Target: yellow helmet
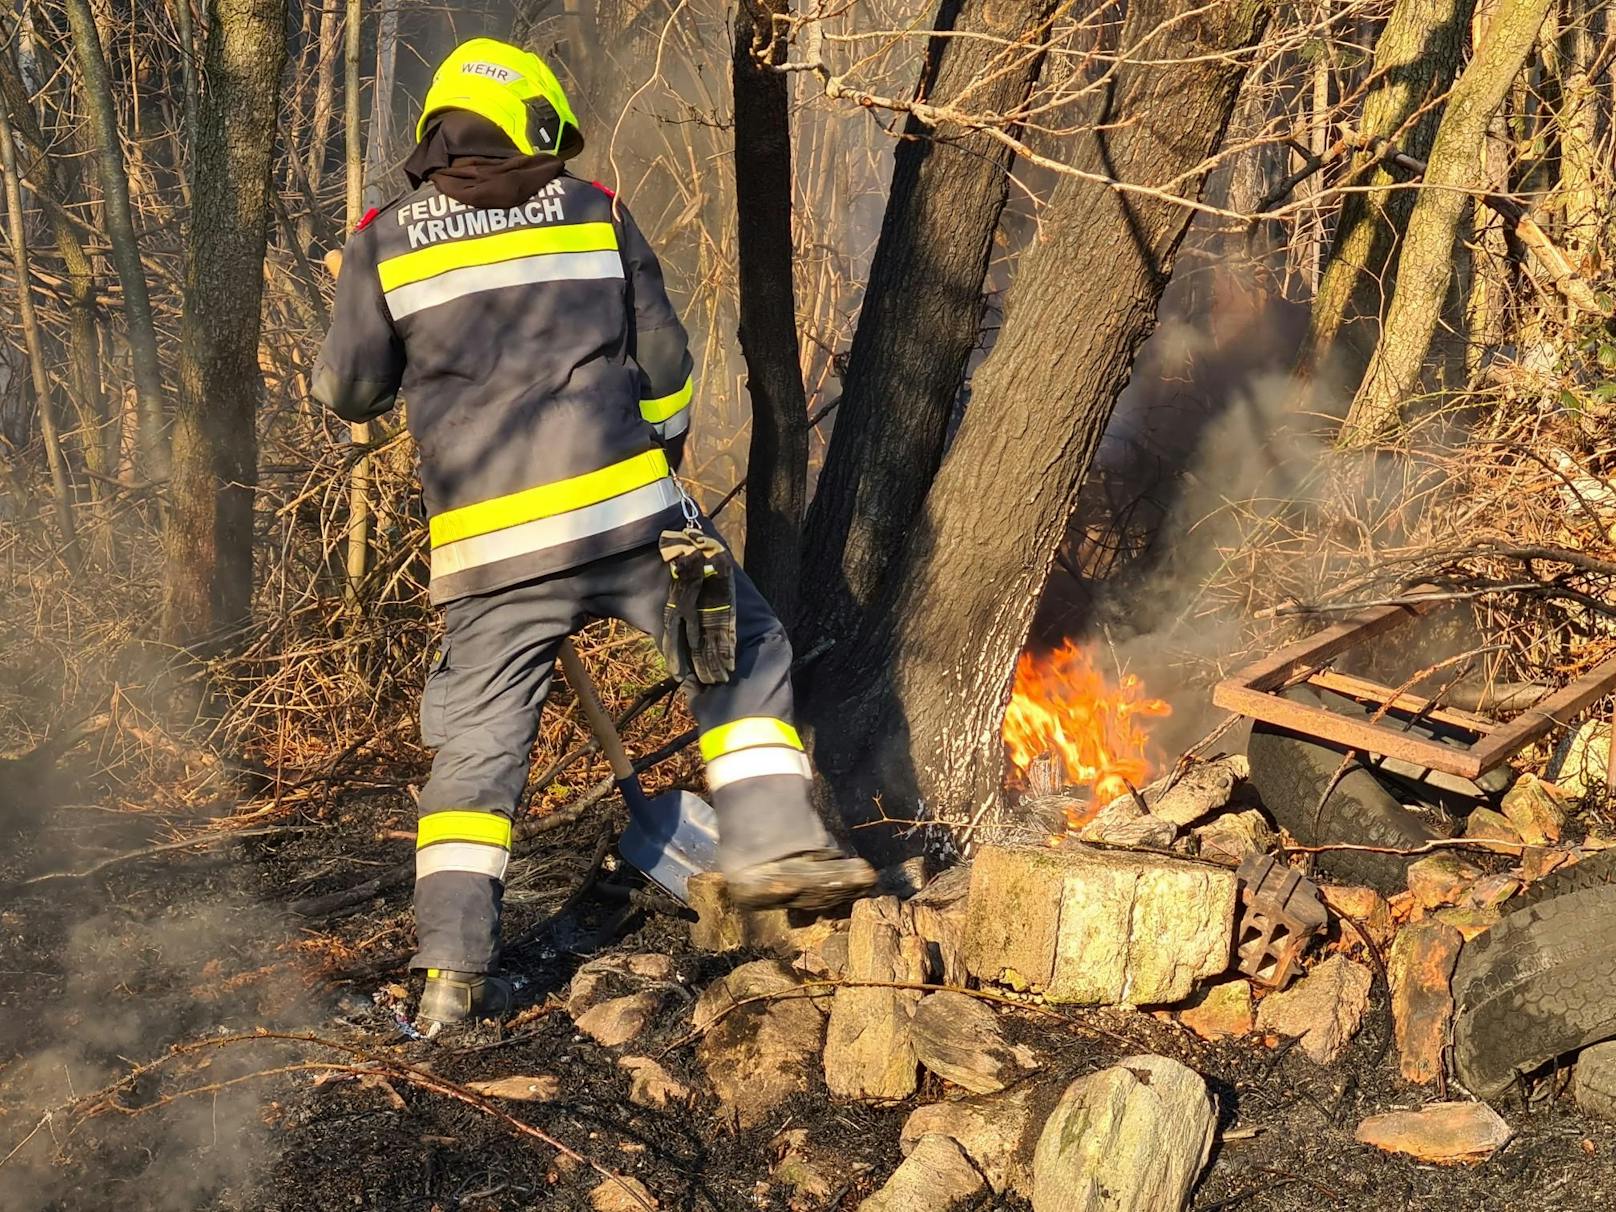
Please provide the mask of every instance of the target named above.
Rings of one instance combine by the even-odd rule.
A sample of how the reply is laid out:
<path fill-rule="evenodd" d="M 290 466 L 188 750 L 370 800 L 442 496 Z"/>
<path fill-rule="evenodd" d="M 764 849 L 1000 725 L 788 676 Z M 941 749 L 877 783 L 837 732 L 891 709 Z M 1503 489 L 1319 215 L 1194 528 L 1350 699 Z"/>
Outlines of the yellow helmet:
<path fill-rule="evenodd" d="M 424 139 L 429 121 L 438 112 L 454 109 L 471 111 L 498 126 L 524 155 L 544 152 L 568 159 L 583 149 L 583 137 L 567 98 L 556 76 L 538 55 L 486 37 L 463 42 L 438 68 L 426 97 L 417 131 L 417 140 Z"/>

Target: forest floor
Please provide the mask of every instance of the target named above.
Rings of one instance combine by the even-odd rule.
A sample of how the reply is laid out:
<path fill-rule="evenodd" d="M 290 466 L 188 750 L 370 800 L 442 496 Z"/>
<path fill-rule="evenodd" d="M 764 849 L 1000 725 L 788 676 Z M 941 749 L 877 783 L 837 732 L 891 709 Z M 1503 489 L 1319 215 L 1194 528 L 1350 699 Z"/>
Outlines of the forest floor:
<path fill-rule="evenodd" d="M 370 901 L 346 917 L 304 923 L 277 908 L 291 889 L 339 890 L 407 855 L 409 843 L 384 835 L 399 824 L 400 796 L 349 801 L 325 823 L 243 840 L 221 850 L 173 852 L 112 866 L 92 877 L 19 882 L 51 871 L 78 870 L 141 843 L 152 827 L 144 816 L 64 809 L 51 827 L 14 836 L 0 861 L 0 1188 L 4 1207 L 49 1212 L 224 1210 L 327 1212 L 339 1208 L 484 1212 L 585 1208 L 602 1178 L 489 1113 L 409 1079 L 412 1073 L 457 1084 L 506 1075 L 554 1075 L 560 1090 L 549 1102 L 499 1105 L 608 1170 L 642 1180 L 664 1209 L 855 1209 L 899 1164 L 899 1131 L 913 1106 L 945 1096 L 930 1076 L 915 1100 L 882 1109 L 830 1099 L 817 1072 L 807 1090 L 755 1131 L 738 1132 L 705 1085 L 690 1037 L 689 995 L 670 999 L 647 1037 L 632 1044 L 700 1094 L 694 1110 L 655 1111 L 632 1104 L 617 1054 L 581 1036 L 556 1000 L 588 949 L 671 954 L 684 987 L 697 991 L 750 956 L 695 953 L 680 922 L 655 916 L 631 921 L 604 943 L 595 935 L 619 910 L 591 899 L 550 920 L 588 872 L 608 811 L 549 833 L 513 875 L 506 937 L 551 922 L 510 960 L 526 1008 L 507 1029 L 482 1028 L 444 1044 L 408 1040 L 390 1012 L 388 986 L 404 980 L 410 933 L 407 887 Z M 1604 1209 L 1616 1206 L 1616 1127 L 1581 1118 L 1567 1098 L 1500 1107 L 1518 1135 L 1480 1166 L 1426 1166 L 1355 1143 L 1352 1130 L 1365 1115 L 1427 1100 L 1399 1080 L 1383 989 L 1366 1025 L 1337 1064 L 1320 1068 L 1299 1051 L 1244 1041 L 1207 1044 L 1172 1022 L 1121 1010 L 1007 1013 L 1011 1031 L 1043 1053 L 1049 1072 L 1075 1076 L 1139 1051 L 1174 1055 L 1205 1075 L 1218 1097 L 1224 1133 L 1194 1197 L 1196 1210 Z M 816 1148 L 837 1158 L 840 1190 L 793 1204 L 791 1188 L 771 1179 L 784 1129 L 803 1128 Z M 287 1066 L 355 1059 L 313 1041 L 235 1040 L 265 1030 L 309 1035 L 354 1049 L 392 1071 L 381 1080 Z M 207 1044 L 120 1085 L 126 1074 L 182 1043 Z M 1026 1205 L 984 1198 L 981 1208 Z"/>

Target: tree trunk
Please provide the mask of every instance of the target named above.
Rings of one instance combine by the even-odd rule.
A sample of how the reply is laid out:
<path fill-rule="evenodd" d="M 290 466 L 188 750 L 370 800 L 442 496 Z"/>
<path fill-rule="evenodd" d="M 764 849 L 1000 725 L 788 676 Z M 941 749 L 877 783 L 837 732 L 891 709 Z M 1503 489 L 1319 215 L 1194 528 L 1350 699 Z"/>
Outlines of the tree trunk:
<path fill-rule="evenodd" d="M 96 475 L 110 478 L 117 470 L 119 428 L 109 424 L 101 368 L 99 322 L 95 275 L 79 231 L 66 208 L 78 192 L 71 158 L 60 160 L 53 156 L 30 103 L 28 91 L 10 60 L 0 54 L 0 103 L 9 115 L 15 140 L 22 142 L 22 172 L 32 184 L 46 211 L 57 256 L 62 263 L 68 300 L 68 333 L 71 393 L 84 437 L 83 452 L 87 469 Z"/>
<path fill-rule="evenodd" d="M 1507 0 L 1501 3 L 1481 43 L 1453 89 L 1437 133 L 1402 245 L 1395 293 L 1367 375 L 1354 399 L 1338 440 L 1345 446 L 1371 442 L 1400 424 L 1403 404 L 1418 390 L 1424 361 L 1441 313 L 1450 278 L 1456 234 L 1472 195 L 1481 185 L 1483 149 L 1489 124 L 1537 39 L 1551 0 Z"/>
<path fill-rule="evenodd" d="M 1399 179 L 1380 160 L 1382 140 L 1419 159 L 1427 157 L 1442 109 L 1430 103 L 1448 89 L 1458 68 L 1473 0 L 1399 0 L 1375 45 L 1374 86 L 1365 99 L 1358 133 L 1371 143 L 1356 153 L 1345 183 L 1368 188 L 1344 194 L 1331 253 L 1313 303 L 1302 368 L 1308 374 L 1319 368 L 1348 328 L 1363 318 L 1372 324 L 1383 312 L 1382 300 L 1391 295 L 1390 269 L 1397 240 L 1414 205 L 1410 190 L 1393 188 Z M 1342 371 L 1355 386 L 1377 335 L 1373 330 L 1352 344 L 1358 352 L 1342 348 Z"/>
<path fill-rule="evenodd" d="M 319 30 L 319 54 L 305 170 L 311 196 L 311 206 L 323 179 L 328 153 L 334 107 L 336 68 L 342 56 L 339 52 L 339 41 L 344 25 L 337 6 L 338 0 L 325 0 L 321 6 L 321 20 Z"/>
<path fill-rule="evenodd" d="M 795 616 L 799 589 L 801 529 L 806 497 L 808 437 L 805 394 L 801 373 L 792 260 L 792 158 L 788 78 L 763 66 L 785 60 L 785 32 L 774 28 L 772 18 L 789 10 L 787 0 L 739 0 L 736 6 L 732 62 L 739 296 L 739 341 L 747 369 L 752 418 L 746 487 L 747 525 L 744 567 L 788 627 Z"/>
<path fill-rule="evenodd" d="M 86 104 L 95 141 L 95 160 L 103 197 L 103 208 L 112 257 L 122 288 L 138 407 L 137 467 L 147 478 L 162 479 L 170 467 L 161 371 L 148 287 L 132 218 L 129 187 L 112 87 L 100 37 L 88 0 L 65 0 L 75 53 L 82 72 Z"/>
<path fill-rule="evenodd" d="M 931 128 L 911 116 L 896 151 L 892 184 L 825 461 L 807 521 L 803 577 L 814 593 L 797 630 L 801 647 L 811 648 L 824 639 L 856 632 L 868 605 L 876 600 L 942 460 L 950 420 L 981 331 L 983 286 L 1001 213 L 1008 198 L 1011 150 L 983 133 Z M 980 113 L 1015 114 L 1024 104 L 1040 70 L 1054 0 L 1005 7 L 986 0 L 943 0 L 915 95 L 946 107 L 969 87 L 968 107 Z"/>
<path fill-rule="evenodd" d="M 344 121 L 346 186 L 345 231 L 351 234 L 362 220 L 364 208 L 364 167 L 360 71 L 363 8 L 361 0 L 348 0 L 346 9 Z M 369 544 L 369 498 L 370 466 L 368 454 L 355 461 L 349 484 L 349 524 L 346 539 L 346 598 L 350 609 L 357 613 L 360 603 L 360 588 L 367 569 Z M 350 438 L 356 446 L 368 446 L 373 432 L 369 422 L 350 426 Z"/>
<path fill-rule="evenodd" d="M 4 194 L 8 217 L 8 229 L 20 321 L 35 395 L 41 433 L 51 477 L 56 509 L 66 551 L 72 564 L 78 563 L 78 552 L 72 493 L 68 479 L 65 459 L 54 417 L 54 408 L 37 319 L 32 300 L 32 278 L 26 242 L 26 231 L 15 145 L 11 125 L 4 108 L 0 106 L 0 169 L 4 178 Z"/>
<path fill-rule="evenodd" d="M 167 537 L 168 578 L 163 623 L 165 640 L 180 647 L 205 646 L 246 621 L 250 613 L 252 581 L 252 520 L 256 470 L 255 412 L 262 385 L 258 354 L 273 156 L 278 121 L 280 72 L 285 56 L 285 0 L 216 0 L 205 58 L 206 91 L 200 100 L 194 180 L 195 204 L 188 245 L 174 448 L 173 501 Z"/>
<path fill-rule="evenodd" d="M 997 804 L 1005 766 L 1000 733 L 1010 677 L 1080 485 L 1141 342 L 1149 332 L 1192 211 L 1169 201 L 1112 189 L 1089 177 L 1062 175 L 1041 215 L 1042 238 L 1022 256 L 995 349 L 975 378 L 972 399 L 956 438 L 914 522 L 888 597 L 856 642 L 832 649 L 809 703 L 819 764 L 850 821 L 924 819 L 960 824 Z M 1117 44 L 1137 49 L 1069 111 L 1071 163 L 1085 173 L 1144 186 L 1179 180 L 1187 197 L 1199 196 L 1207 160 L 1226 129 L 1246 65 L 1240 50 L 1254 44 L 1266 12 L 1258 3 L 1201 8 L 1192 0 L 1133 0 L 1125 15 Z M 898 849 L 902 828 L 859 831 L 860 845 L 879 853 Z"/>
<path fill-rule="evenodd" d="M 196 43 L 191 0 L 174 0 L 182 66 L 183 103 L 186 127 L 183 137 L 186 154 L 185 174 L 188 181 L 194 165 L 194 140 L 198 125 L 198 83 L 196 71 Z"/>
<path fill-rule="evenodd" d="M 1578 0 L 1560 0 L 1561 16 L 1559 45 L 1560 75 L 1560 102 L 1557 118 L 1560 147 L 1559 202 L 1563 211 L 1564 246 L 1575 261 L 1597 245 L 1601 224 L 1599 177 L 1601 166 L 1598 145 L 1598 89 L 1588 74 L 1596 51 L 1593 26 L 1595 8 Z"/>

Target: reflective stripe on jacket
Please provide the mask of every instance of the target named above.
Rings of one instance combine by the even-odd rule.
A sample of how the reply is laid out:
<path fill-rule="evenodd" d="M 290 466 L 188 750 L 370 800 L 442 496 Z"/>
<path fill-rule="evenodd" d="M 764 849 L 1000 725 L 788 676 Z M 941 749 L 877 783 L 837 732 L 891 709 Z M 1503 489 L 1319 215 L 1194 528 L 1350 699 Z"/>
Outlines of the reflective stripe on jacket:
<path fill-rule="evenodd" d="M 347 421 L 369 420 L 407 398 L 409 427 L 418 444 L 432 547 L 432 599 L 439 603 L 546 575 L 655 541 L 660 530 L 679 524 L 678 493 L 668 473 L 682 452 L 693 395 L 687 337 L 665 289 L 658 261 L 628 214 L 604 190 L 562 174 L 522 206 L 479 210 L 450 199 L 429 182 L 384 209 L 347 242 L 331 328 L 315 369 L 313 395 Z"/>

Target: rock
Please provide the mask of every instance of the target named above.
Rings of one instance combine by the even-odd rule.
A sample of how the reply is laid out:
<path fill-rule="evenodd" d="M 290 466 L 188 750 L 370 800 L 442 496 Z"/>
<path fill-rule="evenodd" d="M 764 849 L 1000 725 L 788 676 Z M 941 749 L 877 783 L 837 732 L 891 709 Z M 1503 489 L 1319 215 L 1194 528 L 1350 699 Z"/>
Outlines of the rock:
<path fill-rule="evenodd" d="M 1569 815 L 1569 809 L 1559 788 L 1530 774 L 1523 774 L 1501 801 L 1501 810 L 1525 843 L 1532 845 L 1548 845 L 1559 841 Z"/>
<path fill-rule="evenodd" d="M 466 1089 L 488 1097 L 512 1101 L 545 1102 L 552 1101 L 560 1095 L 560 1079 L 552 1075 L 513 1076 L 465 1082 Z"/>
<path fill-rule="evenodd" d="M 1416 905 L 1425 910 L 1460 903 L 1483 874 L 1480 868 L 1452 852 L 1440 852 L 1420 859 L 1410 864 L 1407 871 L 1408 888 Z"/>
<path fill-rule="evenodd" d="M 651 1023 L 663 1004 L 664 996 L 661 991 L 647 990 L 630 995 L 609 999 L 596 1005 L 577 1017 L 575 1024 L 579 1031 L 592 1038 L 603 1047 L 617 1047 L 627 1043 L 641 1035 Z"/>
<path fill-rule="evenodd" d="M 1257 1019 L 1258 1028 L 1284 1036 L 1301 1037 L 1301 1050 L 1319 1064 L 1331 1064 L 1358 1030 L 1367 1009 L 1372 976 L 1369 969 L 1338 954 L 1322 962 L 1287 991 L 1271 994 L 1260 1003 Z"/>
<path fill-rule="evenodd" d="M 830 935 L 810 951 L 804 953 L 804 969 L 817 975 L 832 979 L 842 978 L 845 974 L 848 960 L 848 931 L 842 930 Z"/>
<path fill-rule="evenodd" d="M 922 1106 L 910 1115 L 901 1132 L 900 1146 L 907 1155 L 924 1136 L 938 1133 L 955 1141 L 983 1175 L 996 1194 L 1013 1192 L 1030 1199 L 1032 1188 L 1032 1158 L 1039 1134 L 1055 1092 L 1036 1082 L 1024 1082 L 1000 1093 L 964 1098 Z"/>
<path fill-rule="evenodd" d="M 811 1146 L 807 1128 L 793 1128 L 782 1132 L 771 1142 L 775 1149 L 778 1159 L 770 1174 L 772 1180 L 790 1187 L 799 1198 L 814 1201 L 815 1206 L 821 1205 L 830 1198 L 840 1184 L 844 1167 L 836 1157 L 827 1155 Z"/>
<path fill-rule="evenodd" d="M 1240 775 L 1240 767 L 1225 758 L 1192 766 L 1177 782 L 1150 805 L 1151 814 L 1180 827 L 1189 826 L 1228 804 Z"/>
<path fill-rule="evenodd" d="M 924 996 L 915 1008 L 911 1026 L 916 1056 L 922 1066 L 945 1080 L 980 1095 L 1001 1090 L 1037 1067 L 1037 1059 L 1030 1049 L 1008 1045 L 1003 1038 L 999 1017 L 988 1006 L 964 993 L 945 991 Z"/>
<path fill-rule="evenodd" d="M 1237 868 L 1247 855 L 1253 852 L 1267 852 L 1276 843 L 1276 836 L 1268 821 L 1260 811 L 1252 810 L 1221 815 L 1192 831 L 1199 844 L 1199 855 L 1204 859 Z"/>
<path fill-rule="evenodd" d="M 859 1205 L 860 1212 L 938 1212 L 971 1205 L 985 1186 L 983 1178 L 954 1141 L 942 1135 L 929 1135 L 922 1138 L 882 1188 Z"/>
<path fill-rule="evenodd" d="M 789 966 L 778 960 L 760 960 L 739 967 L 703 993 L 695 1008 L 695 1027 L 707 1030 L 696 1052 L 725 1110 L 743 1130 L 760 1126 L 776 1108 L 793 1096 L 807 1090 L 824 1034 L 824 1016 L 817 997 L 803 995 L 748 1002 L 748 998 L 797 991 L 802 984 Z"/>
<path fill-rule="evenodd" d="M 698 918 L 690 926 L 691 944 L 700 950 L 720 953 L 740 949 L 773 950 L 787 938 L 791 929 L 788 913 L 785 909 L 765 910 L 746 910 L 735 906 L 729 897 L 726 883 L 721 875 L 709 872 L 692 876 L 687 885 L 687 902 Z"/>
<path fill-rule="evenodd" d="M 1581 857 L 1580 852 L 1540 847 L 1528 847 L 1520 855 L 1520 871 L 1523 882 L 1529 885 L 1538 881 L 1555 871 L 1579 861 Z"/>
<path fill-rule="evenodd" d="M 1514 1135 L 1508 1124 L 1484 1103 L 1447 1102 L 1433 1104 L 1411 1111 L 1396 1111 L 1369 1117 L 1359 1124 L 1355 1139 L 1386 1151 L 1407 1154 L 1424 1161 L 1446 1164 L 1471 1163 L 1482 1161 L 1507 1142 Z"/>
<path fill-rule="evenodd" d="M 656 1061 L 648 1057 L 628 1056 L 619 1059 L 618 1065 L 630 1074 L 630 1101 L 639 1106 L 660 1110 L 672 1105 L 683 1105 L 692 1102 L 693 1092 Z"/>
<path fill-rule="evenodd" d="M 579 967 L 569 985 L 567 1011 L 575 1020 L 593 1007 L 610 998 L 638 990 L 648 982 L 666 984 L 677 981 L 677 972 L 670 958 L 660 953 L 641 953 L 628 955 L 611 956 L 589 961 Z"/>
<path fill-rule="evenodd" d="M 1186 998 L 1199 980 L 1224 973 L 1230 964 L 1237 886 L 1234 872 L 1164 856 L 1067 846 L 1059 850 L 983 847 L 974 864 L 966 925 L 965 956 L 968 969 L 980 979 L 1041 991 L 1051 1003 L 1167 1005 Z"/>
<path fill-rule="evenodd" d="M 1338 885 L 1322 885 L 1321 895 L 1326 907 L 1344 923 L 1343 938 L 1363 942 L 1362 933 L 1367 933 L 1369 944 L 1382 951 L 1391 943 L 1396 931 L 1389 903 L 1377 890 L 1364 886 Z"/>
<path fill-rule="evenodd" d="M 1211 1041 L 1248 1035 L 1254 1028 L 1254 1011 L 1251 983 L 1243 978 L 1213 985 L 1202 991 L 1195 1002 L 1178 1013 L 1179 1021 L 1203 1039 Z"/>
<path fill-rule="evenodd" d="M 1400 1072 L 1405 1081 L 1424 1085 L 1435 1080 L 1442 1070 L 1442 1055 L 1454 1009 L 1450 984 L 1463 940 L 1459 930 L 1440 921 L 1428 920 L 1405 927 L 1394 942 L 1387 965 L 1396 1042 L 1400 1056 Z"/>
<path fill-rule="evenodd" d="M 1578 804 L 1591 797 L 1604 797 L 1607 788 L 1611 743 L 1611 724 L 1607 721 L 1587 721 L 1560 740 L 1545 772 L 1546 776 L 1568 800 Z"/>
<path fill-rule="evenodd" d="M 1572 1091 L 1577 1106 L 1586 1114 L 1603 1120 L 1616 1122 L 1616 1041 L 1608 1041 L 1587 1047 L 1578 1055 L 1573 1074 Z"/>
<path fill-rule="evenodd" d="M 1170 847 L 1177 834 L 1177 827 L 1170 822 L 1144 811 L 1131 796 L 1124 796 L 1105 805 L 1077 834 L 1083 842 L 1101 843 L 1121 847 L 1163 849 Z"/>
<path fill-rule="evenodd" d="M 1508 874 L 1485 875 L 1474 884 L 1466 898 L 1465 904 L 1478 908 L 1490 909 L 1498 907 L 1520 890 L 1521 884 L 1517 878 Z"/>
<path fill-rule="evenodd" d="M 1476 808 L 1469 814 L 1464 837 L 1480 841 L 1497 841 L 1505 844 L 1491 848 L 1497 852 L 1511 855 L 1519 853 L 1521 837 L 1509 820 L 1500 813 L 1486 808 Z"/>
<path fill-rule="evenodd" d="M 912 1033 L 912 1015 L 922 995 L 918 990 L 845 986 L 837 989 L 832 1003 L 824 1053 L 825 1079 L 832 1092 L 845 1097 L 885 1101 L 906 1098 L 916 1090 L 918 1065 Z M 854 905 L 848 940 L 847 980 L 924 983 L 927 974 L 925 944 L 913 930 L 912 917 L 894 896 L 861 900 Z"/>
<path fill-rule="evenodd" d="M 1034 1155 L 1032 1207 L 1038 1212 L 1171 1212 L 1183 1208 L 1211 1150 L 1217 1122 L 1216 1107 L 1203 1078 L 1177 1061 L 1161 1056 L 1142 1055 L 1125 1058 L 1115 1066 L 1077 1079 L 1067 1088 L 1041 1132 Z"/>
<path fill-rule="evenodd" d="M 921 892 L 927 884 L 929 876 L 927 859 L 923 856 L 917 856 L 881 869 L 878 875 L 878 889 L 880 894 L 895 896 L 901 900 L 908 900 Z"/>
<path fill-rule="evenodd" d="M 928 973 L 932 981 L 954 986 L 964 986 L 968 978 L 963 951 L 972 868 L 968 865 L 956 865 L 938 874 L 908 904 L 915 931 L 926 946 Z"/>
<path fill-rule="evenodd" d="M 654 1209 L 660 1206 L 642 1181 L 632 1177 L 622 1177 L 615 1179 L 608 1179 L 591 1190 L 590 1203 L 595 1212 L 643 1212 L 646 1208 Z"/>
<path fill-rule="evenodd" d="M 1438 910 L 1434 916 L 1434 920 L 1457 930 L 1464 941 L 1468 942 L 1491 929 L 1503 918 L 1502 910 L 1497 907 L 1460 906 Z"/>

